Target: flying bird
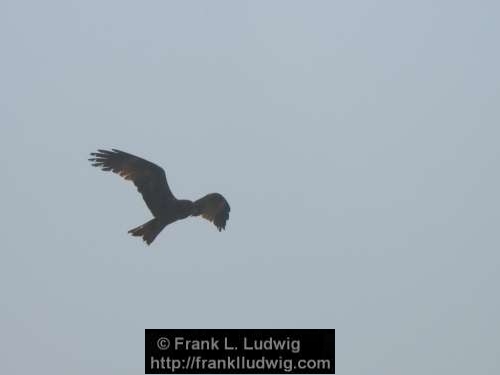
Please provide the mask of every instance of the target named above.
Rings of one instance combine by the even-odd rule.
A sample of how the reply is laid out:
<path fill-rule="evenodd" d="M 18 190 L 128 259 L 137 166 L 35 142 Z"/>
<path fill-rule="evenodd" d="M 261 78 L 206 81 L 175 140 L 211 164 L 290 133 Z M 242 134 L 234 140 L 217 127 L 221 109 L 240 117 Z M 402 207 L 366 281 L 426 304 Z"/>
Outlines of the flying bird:
<path fill-rule="evenodd" d="M 191 216 L 200 216 L 213 223 L 220 232 L 224 228 L 229 217 L 230 207 L 225 198 L 220 193 L 211 193 L 195 201 L 178 199 L 174 196 L 169 187 L 164 169 L 151 162 L 136 156 L 116 149 L 106 150 L 99 149 L 97 152 L 89 154 L 94 157 L 89 159 L 93 166 L 100 168 L 104 171 L 112 171 L 127 180 L 131 180 L 137 188 L 154 218 L 142 225 L 127 231 L 133 236 L 141 237 L 149 246 L 166 225 Z"/>

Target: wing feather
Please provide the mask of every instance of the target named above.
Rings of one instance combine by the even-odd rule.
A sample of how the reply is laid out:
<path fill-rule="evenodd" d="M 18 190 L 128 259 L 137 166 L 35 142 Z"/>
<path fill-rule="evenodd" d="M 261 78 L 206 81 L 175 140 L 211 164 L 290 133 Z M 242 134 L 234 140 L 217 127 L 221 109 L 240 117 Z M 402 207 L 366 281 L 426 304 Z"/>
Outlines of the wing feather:
<path fill-rule="evenodd" d="M 163 207 L 165 207 L 165 202 L 176 199 L 172 193 L 168 185 L 165 172 L 161 167 L 151 162 L 131 154 L 116 149 L 106 150 L 99 149 L 97 152 L 90 154 L 94 157 L 89 159 L 93 166 L 101 168 L 104 171 L 110 171 L 119 175 L 125 179 L 133 182 L 142 196 L 146 204 L 154 216 L 157 217 L 161 215 Z"/>
<path fill-rule="evenodd" d="M 213 222 L 219 231 L 225 229 L 226 223 L 229 218 L 230 207 L 227 201 L 221 194 L 217 193 L 211 193 L 201 198 L 194 202 L 195 210 L 195 216 L 201 215 L 204 218 L 211 222 Z"/>

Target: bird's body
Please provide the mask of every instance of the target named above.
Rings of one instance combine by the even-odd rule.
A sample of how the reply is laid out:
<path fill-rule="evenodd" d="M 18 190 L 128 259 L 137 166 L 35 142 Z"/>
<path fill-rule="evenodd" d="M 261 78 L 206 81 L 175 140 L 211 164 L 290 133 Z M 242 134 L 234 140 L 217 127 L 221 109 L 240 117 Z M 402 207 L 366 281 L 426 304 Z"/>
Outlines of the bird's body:
<path fill-rule="evenodd" d="M 211 193 L 195 201 L 176 199 L 169 188 L 164 169 L 146 160 L 119 150 L 114 149 L 110 151 L 104 149 L 92 154 L 93 158 L 89 159 L 93 166 L 99 167 L 105 171 L 111 171 L 118 174 L 128 180 L 132 180 L 143 197 L 146 204 L 152 213 L 154 218 L 146 223 L 129 231 L 134 236 L 140 236 L 147 244 L 151 244 L 164 227 L 176 221 L 192 216 L 200 216 L 214 223 L 220 232 L 224 228 L 229 217 L 230 207 L 228 203 L 220 193 Z"/>

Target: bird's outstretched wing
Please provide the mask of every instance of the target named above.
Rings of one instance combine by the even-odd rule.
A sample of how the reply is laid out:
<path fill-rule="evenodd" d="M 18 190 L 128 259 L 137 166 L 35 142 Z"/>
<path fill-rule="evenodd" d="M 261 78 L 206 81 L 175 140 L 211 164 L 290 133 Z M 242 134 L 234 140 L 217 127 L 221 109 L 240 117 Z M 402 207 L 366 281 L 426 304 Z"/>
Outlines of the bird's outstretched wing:
<path fill-rule="evenodd" d="M 176 199 L 169 188 L 164 170 L 157 165 L 146 160 L 125 152 L 115 149 L 110 150 L 100 150 L 90 154 L 94 157 L 89 159 L 93 166 L 101 168 L 104 171 L 111 171 L 121 176 L 127 180 L 132 180 L 152 213 L 156 217 L 161 215 L 163 207 L 165 207 L 165 202 Z"/>
<path fill-rule="evenodd" d="M 221 194 L 217 193 L 211 193 L 201 198 L 194 202 L 195 212 L 195 216 L 201 215 L 204 218 L 211 222 L 213 222 L 219 231 L 225 229 L 226 223 L 229 218 L 230 207 L 227 201 Z"/>

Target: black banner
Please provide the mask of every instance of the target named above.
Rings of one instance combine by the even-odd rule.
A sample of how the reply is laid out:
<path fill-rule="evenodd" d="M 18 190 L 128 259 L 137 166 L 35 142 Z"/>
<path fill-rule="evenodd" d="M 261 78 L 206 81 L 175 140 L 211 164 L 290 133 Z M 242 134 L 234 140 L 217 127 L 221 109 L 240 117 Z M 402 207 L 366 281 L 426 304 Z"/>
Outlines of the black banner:
<path fill-rule="evenodd" d="M 175 373 L 206 374 L 335 374 L 335 330 L 331 329 L 320 330 L 316 329 L 292 329 L 288 330 L 268 329 L 209 330 L 179 329 L 145 329 L 145 374 L 171 374 Z"/>

